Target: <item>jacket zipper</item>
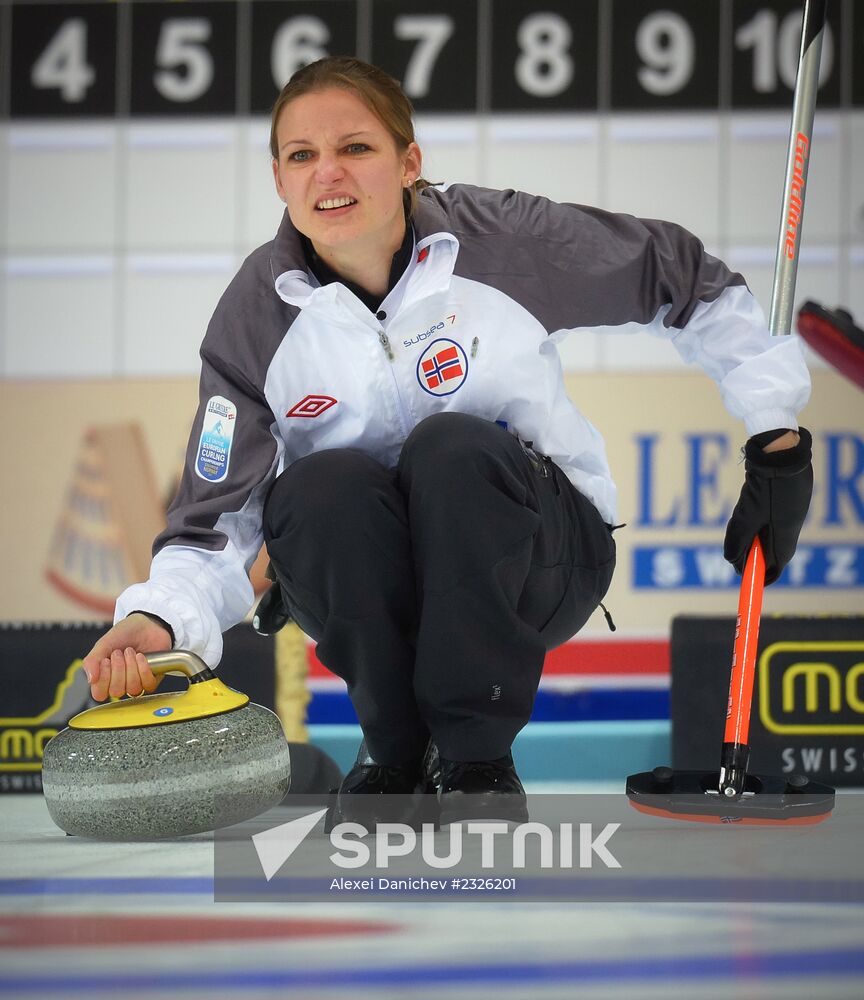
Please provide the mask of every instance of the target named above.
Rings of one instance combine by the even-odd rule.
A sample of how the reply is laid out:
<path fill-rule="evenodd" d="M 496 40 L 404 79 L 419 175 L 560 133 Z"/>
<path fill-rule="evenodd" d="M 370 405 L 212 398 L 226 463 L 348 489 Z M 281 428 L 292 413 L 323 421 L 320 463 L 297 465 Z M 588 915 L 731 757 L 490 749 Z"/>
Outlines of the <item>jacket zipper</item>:
<path fill-rule="evenodd" d="M 390 369 L 393 383 L 397 406 L 397 410 L 402 430 L 403 438 L 407 437 L 409 429 L 402 402 L 397 379 L 392 364 L 395 360 L 395 356 L 388 338 L 384 330 L 380 329 L 378 335 L 379 341 L 390 363 Z"/>
<path fill-rule="evenodd" d="M 392 362 L 394 359 L 394 355 L 389 341 L 383 329 L 379 331 L 378 338 L 388 358 Z"/>

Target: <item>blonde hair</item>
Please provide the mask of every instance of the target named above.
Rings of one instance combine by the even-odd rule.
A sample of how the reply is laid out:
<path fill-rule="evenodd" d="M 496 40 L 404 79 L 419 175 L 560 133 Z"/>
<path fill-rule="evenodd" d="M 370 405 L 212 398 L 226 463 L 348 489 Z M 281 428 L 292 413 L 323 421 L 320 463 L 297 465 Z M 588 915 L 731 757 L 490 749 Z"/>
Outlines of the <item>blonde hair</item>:
<path fill-rule="evenodd" d="M 352 57 L 333 56 L 323 58 L 298 70 L 281 90 L 271 111 L 270 151 L 274 160 L 278 160 L 277 124 L 282 111 L 293 100 L 306 94 L 331 88 L 340 88 L 354 92 L 375 115 L 391 135 L 398 149 L 404 152 L 415 140 L 412 105 L 398 81 L 374 65 Z M 413 215 L 418 193 L 431 184 L 419 176 L 406 191 L 409 201 L 409 215 Z"/>

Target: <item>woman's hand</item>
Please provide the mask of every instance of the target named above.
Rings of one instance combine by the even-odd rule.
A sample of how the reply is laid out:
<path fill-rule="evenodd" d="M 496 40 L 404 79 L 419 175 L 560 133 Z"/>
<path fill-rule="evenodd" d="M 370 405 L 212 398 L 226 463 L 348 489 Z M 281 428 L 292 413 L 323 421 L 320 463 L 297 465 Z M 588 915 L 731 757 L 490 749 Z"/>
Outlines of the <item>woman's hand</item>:
<path fill-rule="evenodd" d="M 119 622 L 100 638 L 83 661 L 83 668 L 90 684 L 92 697 L 97 701 L 104 701 L 108 696 L 117 697 L 127 694 L 134 696 L 155 690 L 162 677 L 155 678 L 143 653 L 171 650 L 172 642 L 168 631 L 148 616 L 135 612 Z"/>
<path fill-rule="evenodd" d="M 724 556 L 741 575 L 754 538 L 758 535 L 762 543 L 765 559 L 765 585 L 770 585 L 778 578 L 795 553 L 800 533 L 809 508 L 813 484 L 813 476 L 811 456 L 812 437 L 804 427 L 797 432 L 788 431 L 772 442 L 765 443 L 765 438 L 771 438 L 774 432 L 766 432 L 752 436 L 745 445 L 745 479 L 740 496 L 728 524 L 724 544 Z"/>

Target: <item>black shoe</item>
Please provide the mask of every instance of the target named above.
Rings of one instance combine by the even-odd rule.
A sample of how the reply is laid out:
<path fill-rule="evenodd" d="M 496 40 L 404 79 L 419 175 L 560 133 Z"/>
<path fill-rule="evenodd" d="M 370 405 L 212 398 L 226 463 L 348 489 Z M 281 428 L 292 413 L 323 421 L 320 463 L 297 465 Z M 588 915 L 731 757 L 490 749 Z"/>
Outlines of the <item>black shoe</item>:
<path fill-rule="evenodd" d="M 475 762 L 452 761 L 440 758 L 441 769 L 439 799 L 441 808 L 440 817 L 441 824 L 473 819 L 494 819 L 517 823 L 526 822 L 528 818 L 527 799 L 524 789 L 513 764 L 512 756 L 509 752 L 505 757 L 487 761 Z"/>
<path fill-rule="evenodd" d="M 291 621 L 291 616 L 283 602 L 280 584 L 276 581 L 263 596 L 259 602 L 253 615 L 252 624 L 254 630 L 259 634 L 265 636 L 270 636 L 275 634 Z"/>
<path fill-rule="evenodd" d="M 340 822 L 357 822 L 371 832 L 378 823 L 405 823 L 417 827 L 424 822 L 437 823 L 437 801 L 434 782 L 438 762 L 437 751 L 431 742 L 420 760 L 401 766 L 390 766 L 377 763 L 369 753 L 364 739 L 358 752 L 357 760 L 340 785 L 332 811 L 324 825 L 327 832 Z"/>

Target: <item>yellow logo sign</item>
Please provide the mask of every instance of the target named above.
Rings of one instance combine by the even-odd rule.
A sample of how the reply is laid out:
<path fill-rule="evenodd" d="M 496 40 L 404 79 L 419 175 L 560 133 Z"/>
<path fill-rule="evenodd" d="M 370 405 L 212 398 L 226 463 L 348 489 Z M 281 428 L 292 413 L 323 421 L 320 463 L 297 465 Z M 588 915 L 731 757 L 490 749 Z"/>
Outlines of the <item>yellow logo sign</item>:
<path fill-rule="evenodd" d="M 768 731 L 779 734 L 798 735 L 864 735 L 864 658 L 864 642 L 860 641 L 776 642 L 764 650 L 759 661 L 759 705 L 761 722 Z"/>
<path fill-rule="evenodd" d="M 84 706 L 76 703 L 82 700 L 70 689 L 77 683 L 81 687 L 81 659 L 76 659 L 69 666 L 64 677 L 57 686 L 52 704 L 34 717 L 0 717 L 0 772 L 37 772 L 41 770 L 44 746 L 59 730 L 53 723 L 64 725 L 67 718 Z M 83 693 L 83 702 L 87 702 L 87 694 Z"/>

